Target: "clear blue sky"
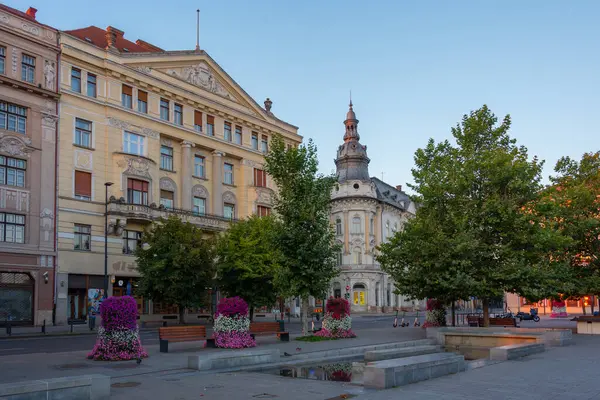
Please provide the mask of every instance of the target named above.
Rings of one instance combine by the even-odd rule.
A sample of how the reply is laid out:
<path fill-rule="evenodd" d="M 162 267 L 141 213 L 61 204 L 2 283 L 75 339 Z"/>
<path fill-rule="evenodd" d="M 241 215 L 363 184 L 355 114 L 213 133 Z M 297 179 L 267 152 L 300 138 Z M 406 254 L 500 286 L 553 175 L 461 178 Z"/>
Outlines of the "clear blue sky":
<path fill-rule="evenodd" d="M 510 112 L 513 122 L 512 135 L 533 154 L 546 161 L 545 178 L 550 174 L 557 159 L 564 155 L 579 157 L 583 152 L 599 150 L 599 136 L 596 116 L 600 115 L 600 22 L 600 0 L 507 0 L 503 1 L 459 0 L 366 1 L 362 0 L 292 1 L 270 0 L 217 0 L 125 1 L 7 0 L 7 5 L 23 10 L 30 6 L 38 8 L 39 21 L 66 30 L 93 25 L 104 27 L 110 25 L 125 31 L 125 37 L 134 41 L 139 38 L 167 49 L 193 49 L 195 45 L 196 8 L 201 8 L 201 45 L 260 105 L 267 96 L 274 102 L 272 111 L 279 117 L 300 127 L 300 134 L 317 142 L 322 172 L 332 172 L 336 148 L 342 142 L 344 120 L 351 88 L 362 142 L 368 146 L 371 176 L 382 176 L 392 185 L 410 183 L 414 152 L 432 137 L 437 141 L 450 137 L 450 130 L 464 114 L 486 103 L 500 118 Z"/>

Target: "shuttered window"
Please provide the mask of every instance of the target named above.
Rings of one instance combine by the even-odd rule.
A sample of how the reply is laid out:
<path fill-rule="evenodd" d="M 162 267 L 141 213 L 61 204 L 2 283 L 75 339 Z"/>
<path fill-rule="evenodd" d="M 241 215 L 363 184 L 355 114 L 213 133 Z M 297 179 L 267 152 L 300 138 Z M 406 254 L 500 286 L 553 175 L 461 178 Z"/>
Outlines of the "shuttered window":
<path fill-rule="evenodd" d="M 202 132 L 202 114 L 201 112 L 196 110 L 195 112 L 194 110 L 194 127 L 196 131 L 201 132 Z"/>
<path fill-rule="evenodd" d="M 266 187 L 266 175 L 264 171 L 260 169 L 255 168 L 254 171 L 254 185 L 258 187 Z"/>
<path fill-rule="evenodd" d="M 75 198 L 83 200 L 91 200 L 92 192 L 92 177 L 91 173 L 79 171 L 75 171 Z"/>

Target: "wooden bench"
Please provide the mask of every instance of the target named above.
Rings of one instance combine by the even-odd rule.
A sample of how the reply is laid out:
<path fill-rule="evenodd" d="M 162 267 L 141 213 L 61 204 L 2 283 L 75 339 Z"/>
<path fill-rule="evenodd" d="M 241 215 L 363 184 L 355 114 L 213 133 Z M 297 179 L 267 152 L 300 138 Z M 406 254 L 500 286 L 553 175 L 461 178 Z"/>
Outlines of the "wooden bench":
<path fill-rule="evenodd" d="M 249 330 L 250 333 L 253 338 L 258 335 L 260 336 L 265 335 L 275 334 L 282 341 L 289 342 L 289 333 L 281 331 L 281 326 L 279 322 L 251 322 Z"/>
<path fill-rule="evenodd" d="M 480 326 L 479 323 L 479 321 L 480 317 L 476 315 L 467 315 L 467 320 L 469 328 L 470 327 L 476 327 Z"/>
<path fill-rule="evenodd" d="M 518 327 L 517 323 L 515 318 L 490 318 L 489 321 L 489 325 L 492 326 L 517 327 Z"/>
<path fill-rule="evenodd" d="M 168 346 L 169 342 L 179 342 L 198 341 L 207 340 L 207 347 L 215 347 L 214 339 L 206 337 L 206 326 L 175 326 L 173 327 L 163 327 L 159 328 L 159 332 L 160 352 L 168 353 Z"/>

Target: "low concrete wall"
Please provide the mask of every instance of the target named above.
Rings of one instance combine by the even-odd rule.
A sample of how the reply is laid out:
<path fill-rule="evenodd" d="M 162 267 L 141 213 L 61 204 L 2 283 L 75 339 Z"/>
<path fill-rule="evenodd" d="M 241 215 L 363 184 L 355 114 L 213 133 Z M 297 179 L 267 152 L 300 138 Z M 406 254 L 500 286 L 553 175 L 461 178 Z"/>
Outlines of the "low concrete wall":
<path fill-rule="evenodd" d="M 383 389 L 410 384 L 416 382 L 459 372 L 465 369 L 464 357 L 450 353 L 436 353 L 425 355 L 368 363 L 365 368 L 363 378 L 363 383 L 365 387 Z"/>
<path fill-rule="evenodd" d="M 479 336 L 486 335 L 491 335 L 501 337 L 507 337 L 511 335 L 518 337 L 532 337 L 537 342 L 543 343 L 547 347 L 564 346 L 572 343 L 572 330 L 568 329 L 532 328 L 508 328 L 494 327 L 486 328 L 448 327 L 443 327 L 439 328 L 426 328 L 426 338 L 435 339 L 439 344 L 446 345 L 446 335 L 458 334 Z M 500 342 L 489 347 L 495 347 L 523 342 L 523 340 L 515 340 L 512 342 L 505 340 L 504 342 Z"/>
<path fill-rule="evenodd" d="M 206 354 L 188 356 L 188 368 L 198 370 L 224 369 L 259 364 L 280 362 L 280 349 L 273 349 L 271 350 L 243 351 L 232 350 L 224 353 Z"/>
<path fill-rule="evenodd" d="M 440 346 L 434 345 L 427 345 L 425 346 L 413 346 L 402 348 L 367 351 L 364 354 L 364 358 L 365 362 L 379 361 L 384 360 L 406 357 L 428 354 L 436 353 L 441 351 Z"/>
<path fill-rule="evenodd" d="M 110 397 L 110 377 L 103 375 L 85 375 L 43 380 L 27 381 L 0 385 L 0 399 L 5 400 L 36 400 L 40 399 L 51 400 L 108 400 Z"/>
<path fill-rule="evenodd" d="M 490 360 L 503 361 L 510 360 L 534 354 L 540 353 L 545 351 L 545 347 L 543 343 L 536 343 L 534 344 L 520 344 L 503 346 L 492 348 L 490 350 Z"/>

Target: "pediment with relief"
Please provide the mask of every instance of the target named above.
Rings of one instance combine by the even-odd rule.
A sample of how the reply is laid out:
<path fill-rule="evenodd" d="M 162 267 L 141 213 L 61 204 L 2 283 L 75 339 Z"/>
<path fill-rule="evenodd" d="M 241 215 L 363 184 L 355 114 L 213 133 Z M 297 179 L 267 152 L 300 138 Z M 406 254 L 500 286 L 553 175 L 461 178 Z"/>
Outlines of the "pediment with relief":
<path fill-rule="evenodd" d="M 170 75 L 215 94 L 228 99 L 237 103 L 237 99 L 230 93 L 225 88 L 218 80 L 206 62 L 200 61 L 198 64 L 191 66 L 166 70 L 165 72 Z"/>

